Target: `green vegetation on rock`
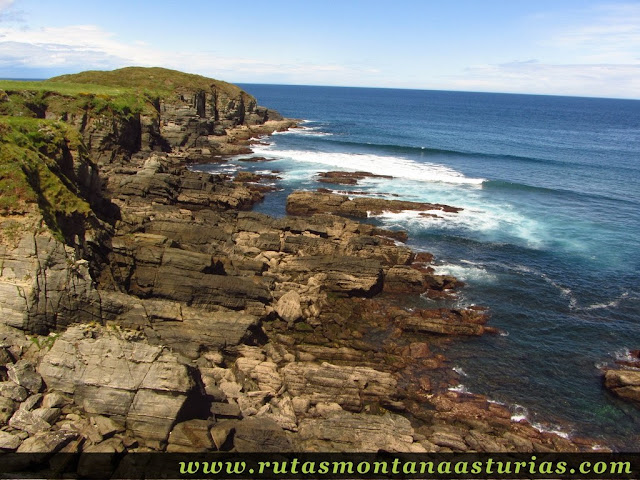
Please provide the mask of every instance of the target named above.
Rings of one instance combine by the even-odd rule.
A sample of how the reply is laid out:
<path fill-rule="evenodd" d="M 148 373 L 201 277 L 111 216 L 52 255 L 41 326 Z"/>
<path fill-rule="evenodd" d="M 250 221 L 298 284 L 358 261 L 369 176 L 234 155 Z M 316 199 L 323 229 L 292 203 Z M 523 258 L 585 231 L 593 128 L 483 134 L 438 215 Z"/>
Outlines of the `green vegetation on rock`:
<path fill-rule="evenodd" d="M 75 180 L 69 177 L 73 175 L 74 154 L 80 162 L 88 162 L 77 131 L 64 123 L 30 118 L 6 117 L 0 119 L 0 212 L 4 214 L 23 214 L 33 212 L 37 206 L 50 229 L 55 233 L 61 233 L 59 220 L 75 215 L 87 216 L 91 211 L 88 202 L 83 198 Z"/>

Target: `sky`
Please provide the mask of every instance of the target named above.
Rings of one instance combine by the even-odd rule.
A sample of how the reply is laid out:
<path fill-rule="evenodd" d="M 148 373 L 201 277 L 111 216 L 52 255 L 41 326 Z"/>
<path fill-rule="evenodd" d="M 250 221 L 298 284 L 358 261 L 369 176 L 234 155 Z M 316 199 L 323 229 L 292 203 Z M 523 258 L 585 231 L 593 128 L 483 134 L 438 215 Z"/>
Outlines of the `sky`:
<path fill-rule="evenodd" d="M 338 0 L 182 1 L 0 0 L 0 78 L 43 78 L 91 69 L 107 70 L 127 66 L 160 66 L 204 75 L 234 83 L 257 83 L 380 87 L 590 96 L 640 99 L 640 1 L 542 0 L 439 0 Z"/>

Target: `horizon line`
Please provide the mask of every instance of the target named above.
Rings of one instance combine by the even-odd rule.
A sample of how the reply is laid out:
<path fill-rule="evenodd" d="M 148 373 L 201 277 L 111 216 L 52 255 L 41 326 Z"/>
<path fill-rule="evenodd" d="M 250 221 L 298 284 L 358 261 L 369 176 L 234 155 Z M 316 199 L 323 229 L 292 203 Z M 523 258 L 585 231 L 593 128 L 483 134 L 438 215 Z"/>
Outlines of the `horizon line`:
<path fill-rule="evenodd" d="M 640 98 L 620 97 L 612 97 L 593 95 L 576 95 L 557 93 L 508 92 L 498 91 L 468 90 L 462 90 L 434 88 L 400 87 L 378 86 L 338 85 L 297 84 L 293 83 L 248 82 L 243 81 L 237 82 L 227 80 L 215 79 L 212 77 L 207 77 L 212 79 L 222 81 L 236 85 L 263 85 L 272 86 L 299 87 L 342 88 L 372 89 L 383 90 L 402 90 L 415 91 L 438 92 L 484 94 L 533 96 L 543 96 L 573 98 L 601 99 L 610 100 L 617 100 L 640 101 Z M 47 81 L 51 78 L 0 77 L 0 81 L 4 80 L 15 81 Z"/>

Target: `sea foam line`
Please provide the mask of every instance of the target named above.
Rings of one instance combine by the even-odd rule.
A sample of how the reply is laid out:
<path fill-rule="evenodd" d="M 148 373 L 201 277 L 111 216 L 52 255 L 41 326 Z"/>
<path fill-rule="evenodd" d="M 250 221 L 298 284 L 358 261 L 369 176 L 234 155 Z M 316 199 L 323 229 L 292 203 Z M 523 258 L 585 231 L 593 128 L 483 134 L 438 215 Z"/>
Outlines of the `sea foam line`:
<path fill-rule="evenodd" d="M 300 150 L 280 150 L 274 149 L 274 145 L 256 145 L 253 152 L 285 158 L 298 162 L 326 165 L 334 168 L 345 169 L 348 165 L 348 170 L 368 171 L 380 175 L 389 175 L 393 177 L 425 182 L 438 182 L 458 184 L 480 185 L 486 180 L 482 178 L 470 178 L 455 170 L 445 166 L 431 163 L 420 163 L 404 158 L 399 157 L 368 154 L 330 152 L 319 152 Z"/>

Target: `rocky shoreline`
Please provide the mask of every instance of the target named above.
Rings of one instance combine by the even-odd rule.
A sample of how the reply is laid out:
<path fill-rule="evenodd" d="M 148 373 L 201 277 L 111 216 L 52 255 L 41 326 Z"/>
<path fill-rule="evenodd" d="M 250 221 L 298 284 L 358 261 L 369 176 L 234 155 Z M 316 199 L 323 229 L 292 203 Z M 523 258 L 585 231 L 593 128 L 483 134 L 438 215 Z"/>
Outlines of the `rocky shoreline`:
<path fill-rule="evenodd" d="M 149 113 L 125 116 L 115 111 L 63 113 L 51 94 L 43 118 L 66 122 L 79 132 L 85 145 L 56 158 L 57 172 L 66 179 L 82 178 L 74 193 L 91 206 L 90 212 L 56 216 L 57 233 L 43 218 L 42 207 L 4 213 L 0 253 L 0 452 L 190 452 L 221 451 L 498 452 L 593 451 L 596 442 L 541 432 L 525 421 L 512 421 L 509 409 L 482 396 L 450 390 L 457 382 L 446 361 L 446 345 L 460 337 L 495 333 L 483 307 L 408 309 L 405 298 L 422 295 L 441 300 L 463 285 L 453 277 L 434 274 L 430 254 L 414 252 L 404 245 L 406 232 L 389 231 L 356 221 L 371 212 L 411 210 L 454 214 L 460 210 L 452 206 L 344 196 L 325 192 L 294 192 L 287 200 L 288 217 L 278 219 L 249 211 L 268 192 L 257 178 L 242 172 L 235 179 L 188 170 L 188 163 L 212 161 L 220 155 L 249 153 L 251 139 L 295 126 L 295 122 L 263 108 L 244 92 L 213 87 L 208 91 L 186 88 L 156 104 Z M 5 92 L 5 102 L 17 102 L 21 92 Z"/>

